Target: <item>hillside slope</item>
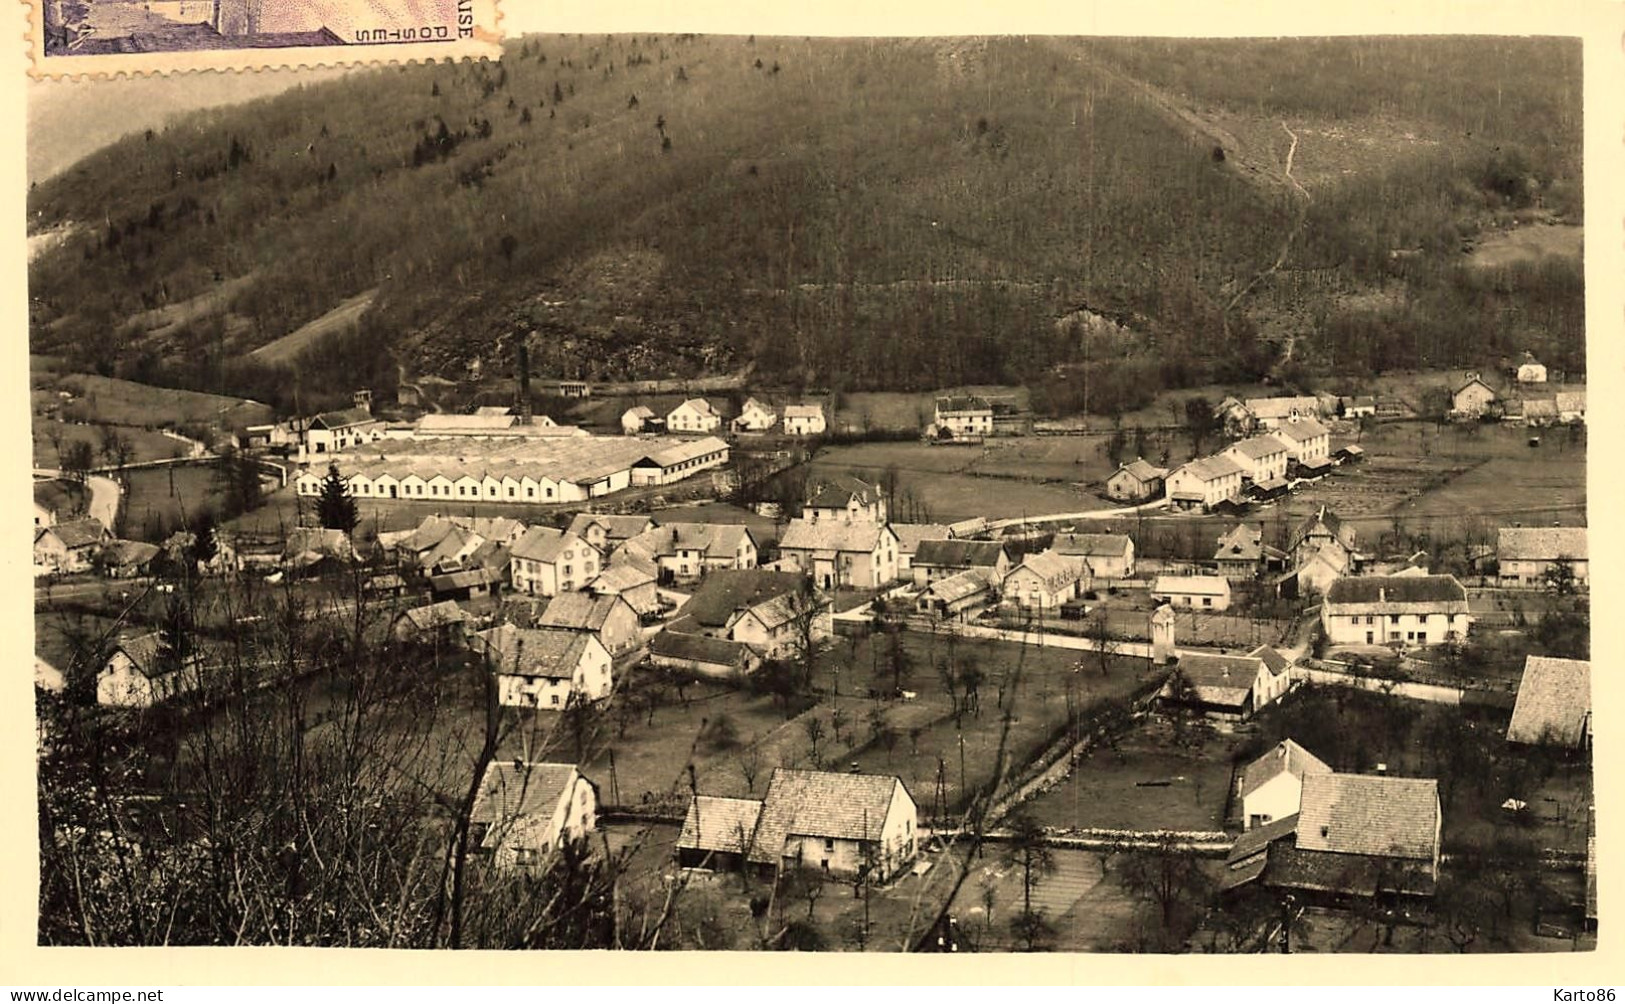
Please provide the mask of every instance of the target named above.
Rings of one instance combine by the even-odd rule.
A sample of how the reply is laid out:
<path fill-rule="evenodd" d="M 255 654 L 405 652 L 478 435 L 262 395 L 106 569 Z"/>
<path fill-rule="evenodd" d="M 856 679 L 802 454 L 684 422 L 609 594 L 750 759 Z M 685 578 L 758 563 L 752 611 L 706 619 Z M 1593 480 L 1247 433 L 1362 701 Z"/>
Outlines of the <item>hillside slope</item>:
<path fill-rule="evenodd" d="M 1392 356 L 1391 316 L 1348 311 L 1347 300 L 1385 290 L 1410 307 L 1405 354 L 1442 365 L 1486 349 L 1476 332 L 1497 331 L 1493 352 L 1529 346 L 1575 356 L 1577 296 L 1560 262 L 1534 283 L 1495 277 L 1470 289 L 1459 279 L 1459 241 L 1495 218 L 1578 186 L 1578 122 L 1551 118 L 1565 87 L 1578 94 L 1578 47 L 1552 40 L 1501 40 L 1489 55 L 1461 40 L 1436 40 L 1435 57 L 1483 84 L 1516 78 L 1524 95 L 1479 116 L 1473 135 L 1459 128 L 1461 87 L 1437 95 L 1392 71 L 1415 67 L 1414 42 L 1330 41 L 1369 69 L 1360 101 L 1319 84 L 1317 65 L 1261 43 L 1230 42 L 1173 52 L 1153 43 L 1031 38 L 882 41 L 610 36 L 524 38 L 497 64 L 417 66 L 358 73 L 123 140 L 41 185 L 31 194 L 31 231 L 70 225 L 69 235 L 31 263 L 32 351 L 69 354 L 105 373 L 286 401 L 290 373 L 246 356 L 376 286 L 358 329 L 321 337 L 288 366 L 311 401 L 361 382 L 387 389 L 397 369 L 461 378 L 475 362 L 506 369 L 513 337 L 536 331 L 534 358 L 546 373 L 604 379 L 699 375 L 751 364 L 768 381 L 904 390 L 973 382 L 1035 382 L 1065 365 L 1129 385 L 1254 376 L 1275 366 L 1283 337 L 1354 326 L 1371 348 L 1327 358 L 1354 369 Z M 1314 173 L 1306 203 L 1284 179 L 1287 119 L 1325 135 L 1341 102 L 1345 132 L 1400 120 L 1439 134 L 1365 163 L 1305 140 L 1295 156 Z M 1541 143 L 1508 154 L 1504 141 L 1538 115 L 1550 120 Z M 1536 286 L 1550 294 L 1538 333 L 1516 302 Z M 1202 91 L 1212 80 L 1251 80 L 1252 108 L 1232 91 Z M 185 324 L 130 324 L 159 310 Z M 1424 249 L 1396 269 L 1391 249 Z"/>

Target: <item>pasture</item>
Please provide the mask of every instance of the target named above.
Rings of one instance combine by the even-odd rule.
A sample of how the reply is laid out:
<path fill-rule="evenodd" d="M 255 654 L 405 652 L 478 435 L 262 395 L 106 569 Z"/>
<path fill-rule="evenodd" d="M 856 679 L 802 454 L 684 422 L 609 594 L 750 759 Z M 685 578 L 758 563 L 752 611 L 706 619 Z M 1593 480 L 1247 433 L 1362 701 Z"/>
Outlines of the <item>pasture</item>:
<path fill-rule="evenodd" d="M 76 399 L 62 403 L 66 414 L 70 408 L 75 417 L 94 423 L 151 428 L 192 424 L 229 428 L 272 421 L 272 411 L 268 405 L 245 399 L 155 386 L 90 374 L 68 374 L 56 381 L 57 388 L 71 392 Z"/>
<path fill-rule="evenodd" d="M 158 543 L 171 532 L 185 525 L 204 510 L 216 508 L 219 492 L 215 469 L 209 465 L 184 464 L 132 470 L 125 474 L 126 495 L 122 507 L 126 536 Z"/>
<path fill-rule="evenodd" d="M 36 415 L 32 424 L 33 464 L 39 467 L 60 468 L 63 456 L 76 441 L 88 441 L 95 452 L 95 464 L 104 465 L 111 461 L 101 453 L 102 430 L 109 427 L 130 442 L 132 449 L 129 460 L 135 463 L 186 455 L 187 446 L 150 429 L 133 426 L 109 426 L 76 424 Z"/>

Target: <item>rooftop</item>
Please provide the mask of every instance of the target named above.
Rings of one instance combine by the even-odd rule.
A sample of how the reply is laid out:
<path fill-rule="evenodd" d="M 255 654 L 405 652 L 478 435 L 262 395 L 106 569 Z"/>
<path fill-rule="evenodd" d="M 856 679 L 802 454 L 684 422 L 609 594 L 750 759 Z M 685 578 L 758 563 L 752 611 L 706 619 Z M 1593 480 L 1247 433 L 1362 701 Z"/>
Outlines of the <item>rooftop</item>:
<path fill-rule="evenodd" d="M 1326 592 L 1325 601 L 1328 605 L 1357 606 L 1384 606 L 1426 604 L 1459 608 L 1456 612 L 1467 612 L 1467 598 L 1465 589 L 1453 575 L 1437 575 L 1344 576 L 1335 580 Z"/>
<path fill-rule="evenodd" d="M 1518 690 L 1514 709 L 1507 733 L 1508 741 L 1532 744 L 1548 743 L 1573 749 L 1583 746 L 1590 731 L 1592 710 L 1589 661 L 1533 656 L 1528 656 Z"/>
<path fill-rule="evenodd" d="M 1241 792 L 1243 798 L 1251 794 L 1267 782 L 1284 773 L 1290 774 L 1300 779 L 1310 773 L 1331 773 L 1333 769 L 1292 739 L 1285 739 L 1244 768 Z"/>
<path fill-rule="evenodd" d="M 577 775 L 577 768 L 572 764 L 548 763 L 532 763 L 518 760 L 494 760 L 487 766 L 471 815 L 473 822 L 501 825 L 526 817 L 539 815 L 551 818 L 562 795 Z"/>
<path fill-rule="evenodd" d="M 1436 780 L 1353 774 L 1310 774 L 1304 776 L 1297 841 L 1300 850 L 1431 860 L 1437 852 L 1439 817 L 1438 785 Z"/>
<path fill-rule="evenodd" d="M 1497 536 L 1497 554 L 1500 560 L 1539 560 L 1548 561 L 1560 558 L 1583 559 L 1588 558 L 1588 531 L 1586 527 L 1500 527 Z"/>
<path fill-rule="evenodd" d="M 945 540 L 923 540 L 917 546 L 914 557 L 914 565 L 937 566 L 955 568 L 984 567 L 993 568 L 1004 554 L 1003 544 L 996 541 L 986 541 L 949 539 Z"/>
<path fill-rule="evenodd" d="M 851 840 L 878 840 L 894 799 L 907 794 L 900 780 L 894 776 L 795 770 L 776 767 L 768 783 L 755 839 L 748 859 L 755 862 L 777 865 L 787 837 L 792 835 Z"/>
<path fill-rule="evenodd" d="M 869 553 L 874 551 L 889 528 L 881 524 L 865 522 L 847 523 L 828 520 L 814 522 L 798 519 L 790 521 L 781 535 L 779 545 L 781 550 L 798 550 Z M 916 553 L 916 562 L 927 545 L 934 543 L 953 543 L 928 541 L 922 543 Z"/>
<path fill-rule="evenodd" d="M 742 854 L 749 848 L 764 804 L 758 799 L 695 795 L 691 801 L 677 844 L 679 848 Z"/>

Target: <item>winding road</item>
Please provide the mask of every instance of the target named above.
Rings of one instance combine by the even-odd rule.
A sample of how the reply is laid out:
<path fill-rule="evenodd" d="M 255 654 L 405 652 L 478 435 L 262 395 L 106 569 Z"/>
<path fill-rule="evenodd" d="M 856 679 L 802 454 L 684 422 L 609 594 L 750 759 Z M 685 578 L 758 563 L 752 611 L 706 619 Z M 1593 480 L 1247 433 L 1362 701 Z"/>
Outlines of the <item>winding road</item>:
<path fill-rule="evenodd" d="M 94 474 L 87 477 L 86 482 L 91 494 L 87 515 L 98 520 L 111 531 L 117 519 L 121 488 L 114 479 Z M 33 468 L 35 480 L 69 480 L 62 470 L 48 468 Z"/>

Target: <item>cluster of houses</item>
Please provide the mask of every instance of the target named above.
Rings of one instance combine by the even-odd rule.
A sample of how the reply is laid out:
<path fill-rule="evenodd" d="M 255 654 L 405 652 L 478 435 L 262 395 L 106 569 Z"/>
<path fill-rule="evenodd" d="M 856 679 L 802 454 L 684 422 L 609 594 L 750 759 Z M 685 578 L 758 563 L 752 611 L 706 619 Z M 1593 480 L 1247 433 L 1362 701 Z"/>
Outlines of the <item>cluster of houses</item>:
<path fill-rule="evenodd" d="M 1546 367 L 1527 354 L 1525 360 L 1517 367 L 1508 380 L 1492 382 L 1477 372 L 1468 372 L 1451 390 L 1450 418 L 1463 421 L 1499 421 L 1531 427 L 1584 424 L 1586 420 L 1586 395 L 1584 391 L 1544 391 L 1547 374 Z"/>
<path fill-rule="evenodd" d="M 664 431 L 677 434 L 717 434 L 725 427 L 735 435 L 766 434 L 778 427 L 784 435 L 799 437 L 822 436 L 828 429 L 823 405 L 802 403 L 785 405 L 781 411 L 753 396 L 743 404 L 738 415 L 726 420 L 727 409 L 720 403 L 704 398 L 688 398 L 662 416 L 647 405 L 635 406 L 624 411 L 620 420 L 623 434 L 638 435 Z"/>

